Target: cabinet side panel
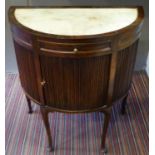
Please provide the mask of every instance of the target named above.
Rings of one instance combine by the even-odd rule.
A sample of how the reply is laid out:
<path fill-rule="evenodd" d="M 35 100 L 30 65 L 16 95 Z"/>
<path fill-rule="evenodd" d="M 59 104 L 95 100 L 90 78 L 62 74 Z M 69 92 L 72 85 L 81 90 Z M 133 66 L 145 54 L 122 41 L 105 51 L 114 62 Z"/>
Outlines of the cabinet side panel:
<path fill-rule="evenodd" d="M 113 100 L 119 99 L 121 97 L 127 93 L 127 92 L 130 87 L 131 82 L 134 69 L 134 66 L 136 58 L 137 51 L 138 39 L 137 41 L 127 48 L 118 52 L 118 56 L 117 67 L 115 81 L 114 91 Z"/>
<path fill-rule="evenodd" d="M 46 101 L 47 105 L 56 108 L 68 110 L 85 110 L 100 107 L 106 104 L 107 93 L 108 85 L 109 74 L 110 60 L 110 55 L 99 57 L 93 57 L 78 59 L 74 58 L 74 59 L 67 58 L 49 57 L 41 54 L 40 58 L 42 70 L 42 73 L 46 82 L 46 83 L 44 87 Z"/>
<path fill-rule="evenodd" d="M 33 51 L 30 49 L 28 49 L 20 45 L 15 41 L 14 42 L 15 49 L 17 61 L 19 72 L 21 83 L 22 86 L 28 95 L 29 95 L 33 98 L 38 101 L 40 100 L 39 97 L 37 86 L 36 76 L 35 72 L 33 56 Z"/>

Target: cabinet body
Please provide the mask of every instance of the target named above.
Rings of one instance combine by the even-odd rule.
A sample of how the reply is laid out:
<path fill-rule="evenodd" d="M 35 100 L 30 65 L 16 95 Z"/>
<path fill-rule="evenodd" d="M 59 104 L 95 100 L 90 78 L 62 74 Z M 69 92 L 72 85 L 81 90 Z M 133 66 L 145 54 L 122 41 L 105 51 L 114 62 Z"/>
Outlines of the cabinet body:
<path fill-rule="evenodd" d="M 65 36 L 48 34 L 32 30 L 22 25 L 14 15 L 15 9 L 14 7 L 9 10 L 12 33 L 14 41 L 15 49 L 19 71 L 21 84 L 27 96 L 29 97 L 37 103 L 41 105 L 45 105 L 57 111 L 75 112 L 90 111 L 95 111 L 107 105 L 109 95 L 112 103 L 124 97 L 127 93 L 130 87 L 133 70 L 136 57 L 138 41 L 142 24 L 143 12 L 141 7 L 137 7 L 138 17 L 131 25 L 116 31 L 103 34 L 76 36 Z M 112 66 L 112 55 L 117 54 L 115 61 L 115 66 Z"/>

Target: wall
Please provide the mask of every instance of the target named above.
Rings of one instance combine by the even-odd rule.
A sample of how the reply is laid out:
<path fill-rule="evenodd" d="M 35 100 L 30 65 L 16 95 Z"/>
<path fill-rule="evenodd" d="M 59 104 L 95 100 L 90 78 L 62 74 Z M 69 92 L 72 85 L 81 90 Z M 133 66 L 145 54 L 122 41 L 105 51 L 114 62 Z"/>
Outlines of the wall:
<path fill-rule="evenodd" d="M 146 65 L 146 69 L 145 69 L 148 76 L 149 78 L 149 54 L 147 60 Z"/>
<path fill-rule="evenodd" d="M 33 6 L 44 5 L 69 5 L 73 6 L 80 5 L 91 5 L 95 6 L 100 5 L 106 5 L 104 6 L 111 5 L 141 5 L 144 7 L 145 15 L 145 19 L 141 38 L 139 44 L 137 59 L 136 61 L 135 70 L 140 70 L 146 68 L 146 62 L 149 49 L 149 25 L 149 5 L 147 0 L 101 0 L 76 0 L 33 0 L 6 0 L 6 72 L 17 72 L 17 68 L 14 51 L 9 25 L 7 17 L 7 13 L 9 6 L 14 5 L 29 5 Z"/>
<path fill-rule="evenodd" d="M 5 53 L 6 51 L 5 56 L 5 68 L 6 72 L 11 72 L 16 73 L 18 72 L 17 67 L 15 56 L 15 54 L 13 44 L 12 38 L 10 30 L 10 26 L 8 20 L 8 10 L 10 6 L 15 5 L 26 5 L 28 4 L 27 0 L 6 0 L 5 3 L 6 6 L 5 11 L 6 12 L 5 15 L 5 20 L 6 18 L 5 23 Z"/>

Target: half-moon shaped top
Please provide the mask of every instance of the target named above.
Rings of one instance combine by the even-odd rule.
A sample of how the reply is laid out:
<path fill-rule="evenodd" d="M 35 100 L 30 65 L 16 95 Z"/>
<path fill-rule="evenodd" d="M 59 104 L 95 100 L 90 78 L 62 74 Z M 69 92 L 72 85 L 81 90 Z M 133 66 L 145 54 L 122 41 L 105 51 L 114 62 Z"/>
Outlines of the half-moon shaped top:
<path fill-rule="evenodd" d="M 14 13 L 16 20 L 21 24 L 33 30 L 45 33 L 59 35 L 73 36 L 88 35 L 92 35 L 106 33 L 118 30 L 128 26 L 136 20 L 138 15 L 138 9 L 136 8 L 17 8 Z"/>

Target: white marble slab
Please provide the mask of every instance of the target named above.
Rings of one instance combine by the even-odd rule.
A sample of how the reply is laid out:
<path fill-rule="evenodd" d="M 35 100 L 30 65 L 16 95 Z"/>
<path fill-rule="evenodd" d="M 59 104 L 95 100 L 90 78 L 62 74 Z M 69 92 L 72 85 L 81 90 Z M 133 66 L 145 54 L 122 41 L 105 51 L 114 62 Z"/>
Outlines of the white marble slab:
<path fill-rule="evenodd" d="M 19 8 L 15 10 L 15 16 L 18 21 L 19 22 L 23 25 L 33 30 L 35 30 L 41 32 L 59 35 L 75 36 L 84 35 L 91 35 L 105 33 L 113 31 L 118 30 L 127 26 L 134 22 L 137 18 L 138 12 L 136 8 L 82 8 L 67 8 L 62 9 L 58 8 L 30 8 L 26 9 L 22 8 Z"/>

